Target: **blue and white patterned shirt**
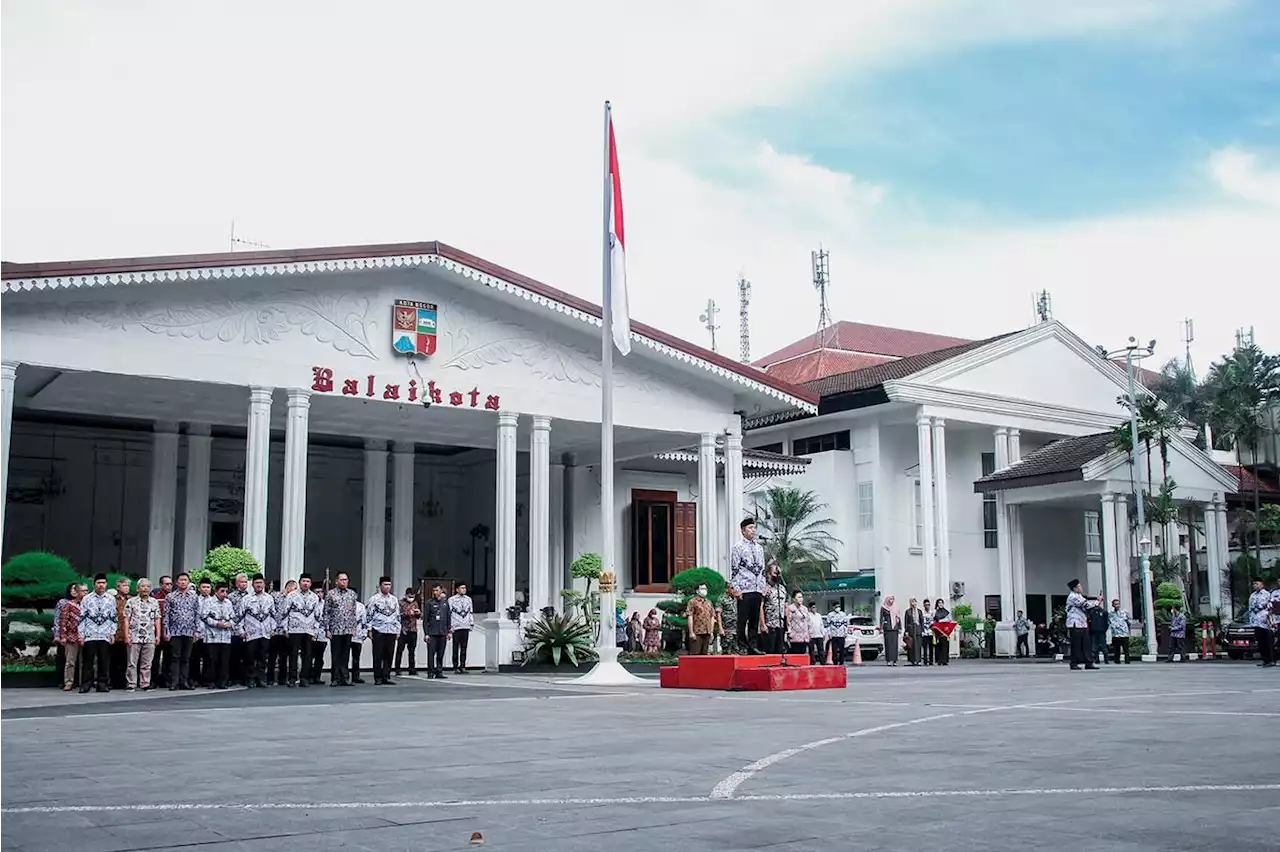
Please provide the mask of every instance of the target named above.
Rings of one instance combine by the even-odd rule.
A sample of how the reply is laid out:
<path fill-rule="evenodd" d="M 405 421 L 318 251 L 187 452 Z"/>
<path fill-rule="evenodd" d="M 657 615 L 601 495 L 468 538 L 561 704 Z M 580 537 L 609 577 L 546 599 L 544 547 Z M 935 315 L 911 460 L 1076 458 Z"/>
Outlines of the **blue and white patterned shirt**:
<path fill-rule="evenodd" d="M 1088 628 L 1087 610 L 1096 605 L 1096 600 L 1087 599 L 1079 593 L 1074 591 L 1069 594 L 1066 604 L 1066 628 Z"/>
<path fill-rule="evenodd" d="M 55 605 L 55 610 L 52 628 L 52 636 L 56 644 L 61 638 L 60 624 L 62 611 L 69 601 L 67 598 L 60 598 Z"/>
<path fill-rule="evenodd" d="M 741 594 L 763 592 L 766 582 L 764 552 L 758 541 L 749 541 L 744 537 L 734 544 L 730 553 L 730 586 Z"/>
<path fill-rule="evenodd" d="M 99 641 L 107 641 L 113 638 L 117 631 L 118 617 L 115 597 L 109 594 L 99 594 L 95 591 L 86 595 L 81 601 L 80 627 L 81 637 L 84 642 Z"/>
<path fill-rule="evenodd" d="M 287 596 L 280 590 L 271 593 L 274 604 L 274 635 L 283 636 L 288 636 L 287 623 L 288 603 Z"/>
<path fill-rule="evenodd" d="M 204 607 L 202 618 L 201 637 L 202 641 L 212 644 L 227 644 L 231 642 L 235 627 L 236 613 L 235 606 L 230 599 L 220 599 L 216 597 L 209 597 Z"/>
<path fill-rule="evenodd" d="M 317 628 L 321 611 L 321 602 L 315 592 L 296 590 L 284 598 L 283 607 L 283 623 L 285 634 L 314 634 Z"/>
<path fill-rule="evenodd" d="M 456 594 L 448 598 L 448 606 L 451 613 L 451 630 L 469 630 L 474 628 L 474 621 L 473 602 L 469 595 Z"/>
<path fill-rule="evenodd" d="M 1272 593 L 1264 589 L 1251 593 L 1248 604 L 1249 624 L 1254 627 L 1269 628 Z"/>
<path fill-rule="evenodd" d="M 363 643 L 366 639 L 369 631 L 367 608 L 363 602 L 356 601 L 356 617 L 357 621 L 355 629 L 352 635 L 352 643 L 357 644 Z"/>
<path fill-rule="evenodd" d="M 841 609 L 828 613 L 824 618 L 824 625 L 827 638 L 843 638 L 848 636 L 849 628 L 850 616 Z"/>
<path fill-rule="evenodd" d="M 1280 587 L 1271 592 L 1272 611 L 1271 620 L 1272 629 L 1280 630 Z"/>
<path fill-rule="evenodd" d="M 335 588 L 327 593 L 324 602 L 323 615 L 324 627 L 331 635 L 354 635 L 358 626 L 358 618 L 357 609 L 358 597 L 355 591 L 349 588 L 344 590 Z"/>
<path fill-rule="evenodd" d="M 162 611 L 164 632 L 170 636 L 184 636 L 191 637 L 198 634 L 199 626 L 200 599 L 195 589 L 189 586 L 186 592 L 180 592 L 175 588 L 166 595 Z"/>
<path fill-rule="evenodd" d="M 1180 638 L 1185 637 L 1187 622 L 1187 618 L 1185 614 L 1180 613 L 1176 613 L 1171 617 L 1170 628 L 1171 636 Z"/>
<path fill-rule="evenodd" d="M 400 629 L 399 599 L 393 595 L 378 593 L 370 598 L 366 604 L 370 632 L 399 635 Z"/>
<path fill-rule="evenodd" d="M 1113 610 L 1108 613 L 1109 626 L 1113 638 L 1126 638 L 1130 636 L 1130 631 L 1129 614 L 1123 610 Z"/>
<path fill-rule="evenodd" d="M 238 634 L 248 641 L 272 637 L 275 626 L 275 600 L 265 591 L 260 594 L 251 592 L 243 596 L 240 601 L 237 614 Z"/>

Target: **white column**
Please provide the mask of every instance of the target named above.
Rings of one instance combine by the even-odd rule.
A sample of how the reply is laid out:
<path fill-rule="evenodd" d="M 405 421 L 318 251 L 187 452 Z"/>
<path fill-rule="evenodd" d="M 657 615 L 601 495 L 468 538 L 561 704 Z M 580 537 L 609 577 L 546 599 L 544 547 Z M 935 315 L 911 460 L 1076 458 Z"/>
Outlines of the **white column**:
<path fill-rule="evenodd" d="M 210 427 L 206 424 L 189 423 L 187 428 L 186 484 L 185 493 L 183 551 L 181 560 L 176 570 L 189 572 L 201 566 L 208 550 L 209 524 L 208 519 L 211 449 Z M 159 574 L 151 577 L 153 582 L 158 582 Z"/>
<path fill-rule="evenodd" d="M 529 573 L 529 613 L 534 616 L 543 608 L 551 605 L 550 592 L 552 584 L 550 554 L 550 449 L 549 436 L 551 425 L 550 417 L 533 416 L 530 442 Z"/>
<path fill-rule="evenodd" d="M 1014 578 L 1014 567 L 1012 537 L 1012 522 L 1013 506 L 1009 505 L 1003 492 L 998 492 L 996 501 L 997 507 L 996 523 L 997 527 L 997 555 L 1002 621 L 1012 624 L 1016 611 L 1016 594 Z"/>
<path fill-rule="evenodd" d="M 1009 430 L 1005 427 L 997 427 L 994 431 L 994 445 L 995 467 L 997 471 L 1001 470 L 1010 465 L 1009 458 L 1009 447 L 1008 436 Z"/>
<path fill-rule="evenodd" d="M 506 609 L 515 603 L 515 555 L 517 467 L 517 430 L 519 414 L 503 410 L 498 416 L 496 473 L 495 550 L 495 610 L 499 618 L 506 619 Z M 611 495 L 606 495 L 606 499 L 611 499 Z"/>
<path fill-rule="evenodd" d="M 246 445 L 244 513 L 242 533 L 245 548 L 263 565 L 266 560 L 266 552 L 270 443 L 270 422 L 273 388 L 255 386 L 250 388 L 250 399 L 247 428 Z"/>
<path fill-rule="evenodd" d="M 1017 611 L 1026 612 L 1026 574 L 1024 533 L 1021 515 L 1021 505 L 1011 503 L 1008 507 L 1009 537 L 1009 546 L 1013 583 L 1013 597 L 1014 617 Z"/>
<path fill-rule="evenodd" d="M 155 582 L 160 575 L 171 574 L 175 549 L 176 502 L 177 488 L 177 471 L 179 440 L 176 424 L 156 423 L 154 427 L 152 447 L 147 564 L 147 576 Z"/>
<path fill-rule="evenodd" d="M 384 575 L 386 540 L 387 443 L 380 439 L 368 439 L 365 443 L 364 474 L 364 495 L 362 553 L 362 580 L 360 590 L 362 598 L 374 594 L 380 579 Z"/>
<path fill-rule="evenodd" d="M 4 516 L 7 500 L 7 475 L 10 453 L 12 429 L 12 416 L 15 388 L 17 363 L 5 362 L 0 365 L 0 440 L 0 543 L 3 543 Z"/>
<path fill-rule="evenodd" d="M 938 585 L 941 596 L 949 602 L 951 585 L 950 560 L 948 481 L 945 435 L 945 420 L 941 418 L 934 418 L 932 426 L 934 479 L 936 483 L 937 547 L 937 567 Z"/>
<path fill-rule="evenodd" d="M 397 441 L 393 448 L 392 565 L 391 575 L 395 594 L 401 595 L 406 588 L 414 585 L 413 557 L 415 514 L 415 446 L 413 442 Z"/>
<path fill-rule="evenodd" d="M 924 585 L 930 598 L 943 597 L 938 581 L 935 538 L 936 525 L 935 520 L 933 486 L 934 480 L 932 450 L 932 426 L 931 419 L 921 412 L 917 417 L 919 470 L 921 487 L 922 540 L 922 549 L 924 561 Z M 890 589 L 883 592 L 890 593 Z"/>
<path fill-rule="evenodd" d="M 719 567 L 722 573 L 728 573 L 728 555 L 740 534 L 739 524 L 743 518 L 743 511 L 742 432 L 740 416 L 735 415 L 726 435 L 724 460 L 725 480 L 725 519 L 719 542 L 718 557 L 725 563 Z"/>
<path fill-rule="evenodd" d="M 1118 549 L 1119 542 L 1116 525 L 1115 506 L 1115 494 L 1104 492 L 1101 496 L 1100 529 L 1102 538 L 1103 582 L 1108 608 L 1111 600 L 1120 597 L 1121 581 L 1120 561 Z"/>
<path fill-rule="evenodd" d="M 306 570 L 305 561 L 306 517 L 308 472 L 309 412 L 311 390 L 288 389 L 287 400 L 283 492 L 283 505 L 280 556 L 281 586 L 289 579 L 295 579 Z"/>
<path fill-rule="evenodd" d="M 1206 508 L 1206 520 L 1211 514 L 1213 518 L 1212 526 L 1206 523 L 1206 536 L 1212 536 L 1212 550 L 1214 557 L 1210 562 L 1210 596 L 1218 602 L 1215 611 L 1220 612 L 1224 620 L 1228 620 L 1234 615 L 1232 602 L 1229 595 L 1224 593 L 1223 585 L 1227 582 L 1227 572 L 1230 560 L 1226 511 L 1225 504 L 1215 496 L 1214 501 Z"/>
<path fill-rule="evenodd" d="M 699 486 L 697 520 L 698 544 L 698 565 L 726 573 L 726 567 L 719 564 L 717 557 L 718 531 L 718 516 L 716 506 L 717 476 L 716 465 L 716 435 L 712 433 L 703 433 L 700 438 L 699 451 Z"/>
<path fill-rule="evenodd" d="M 1021 457 L 1020 442 L 1020 428 L 1009 427 L 1007 434 L 1007 440 L 1008 444 L 1007 455 L 1007 460 L 1010 465 L 1015 464 L 1020 461 Z"/>
<path fill-rule="evenodd" d="M 1130 498 L 1125 494 L 1116 494 L 1114 504 L 1118 567 L 1120 586 L 1118 595 L 1122 609 L 1134 616 L 1135 603 L 1132 598 L 1132 561 L 1133 545 L 1129 523 L 1128 502 Z"/>
<path fill-rule="evenodd" d="M 566 468 L 562 460 L 550 465 L 549 509 L 550 537 L 549 558 L 550 584 L 549 593 L 550 605 L 560 611 L 562 600 L 561 592 L 564 588 L 564 572 L 566 540 L 565 534 L 566 520 L 565 492 Z"/>
<path fill-rule="evenodd" d="M 1217 553 L 1217 541 L 1216 530 L 1217 516 L 1212 503 L 1203 505 L 1203 534 L 1205 545 L 1205 569 L 1208 585 L 1206 592 L 1209 599 L 1210 614 L 1218 614 L 1221 608 L 1221 578 L 1219 557 Z M 1194 531 L 1190 549 L 1195 550 Z"/>

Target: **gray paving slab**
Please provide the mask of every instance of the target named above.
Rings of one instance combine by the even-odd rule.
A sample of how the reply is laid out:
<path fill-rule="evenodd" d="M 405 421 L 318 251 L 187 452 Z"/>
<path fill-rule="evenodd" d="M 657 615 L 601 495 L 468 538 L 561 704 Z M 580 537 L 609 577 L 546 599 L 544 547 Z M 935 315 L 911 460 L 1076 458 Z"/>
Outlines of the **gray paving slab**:
<path fill-rule="evenodd" d="M 66 848 L 54 829 L 75 831 L 77 852 L 153 849 L 318 849 L 421 850 L 467 848 L 471 831 L 484 831 L 487 849 L 626 850 L 827 849 L 837 846 L 905 850 L 992 848 L 992 838 L 1016 838 L 1015 849 L 1267 849 L 1280 817 L 1280 766 L 1258 758 L 1258 747 L 1280 720 L 1280 679 L 1250 666 L 1134 667 L 1075 674 L 1059 666 L 955 666 L 948 672 L 880 668 L 853 671 L 844 691 L 760 695 L 656 690 L 585 690 L 524 676 L 478 677 L 465 685 L 420 683 L 390 690 L 274 690 L 188 695 L 157 701 L 29 702 L 3 711 L 3 840 L 6 851 Z M 764 800 L 710 800 L 712 787 L 762 757 L 772 761 L 742 782 L 735 794 Z M 1205 785 L 1247 786 L 1238 790 L 1101 792 L 1100 788 Z M 19 813 L 23 806 L 54 808 L 51 812 Z M 830 793 L 869 798 L 809 798 Z"/>

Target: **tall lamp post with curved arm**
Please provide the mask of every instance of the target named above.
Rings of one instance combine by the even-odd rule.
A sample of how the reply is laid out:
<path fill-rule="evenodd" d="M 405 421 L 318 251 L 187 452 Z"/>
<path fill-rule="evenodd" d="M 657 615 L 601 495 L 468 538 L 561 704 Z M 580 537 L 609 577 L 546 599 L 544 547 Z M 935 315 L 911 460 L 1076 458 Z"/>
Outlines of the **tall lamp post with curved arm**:
<path fill-rule="evenodd" d="M 1151 540 L 1142 533 L 1146 525 L 1144 496 L 1140 488 L 1136 498 L 1138 530 L 1142 537 L 1139 542 L 1140 575 L 1144 613 L 1144 637 L 1149 654 L 1156 654 L 1156 643 L 1154 605 L 1151 584 L 1150 552 Z M 1135 481 L 1140 482 L 1138 456 L 1140 446 L 1138 424 L 1138 412 L 1134 361 L 1154 355 L 1156 343 L 1154 338 L 1145 346 L 1139 346 L 1131 335 L 1126 346 L 1116 351 L 1107 353 L 1107 359 L 1113 359 L 1124 355 L 1128 379 L 1131 438 L 1131 463 L 1134 467 Z"/>

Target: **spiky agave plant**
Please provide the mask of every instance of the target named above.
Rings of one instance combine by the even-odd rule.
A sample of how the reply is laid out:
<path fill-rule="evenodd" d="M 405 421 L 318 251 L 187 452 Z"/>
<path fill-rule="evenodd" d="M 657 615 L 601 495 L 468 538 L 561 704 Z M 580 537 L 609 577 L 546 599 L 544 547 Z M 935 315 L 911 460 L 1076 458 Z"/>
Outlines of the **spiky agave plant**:
<path fill-rule="evenodd" d="M 594 646 L 594 631 L 592 626 L 580 618 L 556 613 L 549 616 L 543 616 L 529 624 L 524 631 L 526 653 L 525 658 L 526 666 L 534 661 L 549 661 L 554 665 L 560 665 L 562 657 L 576 667 L 581 662 L 596 659 L 597 655 Z"/>

